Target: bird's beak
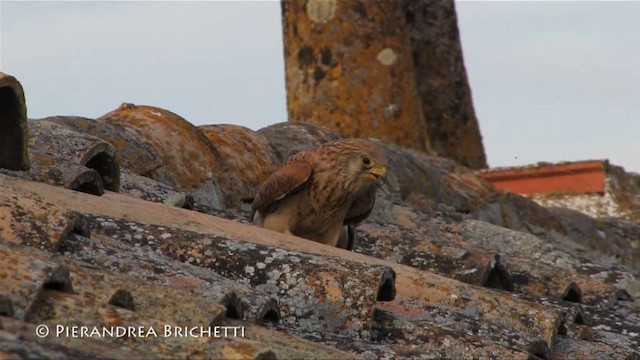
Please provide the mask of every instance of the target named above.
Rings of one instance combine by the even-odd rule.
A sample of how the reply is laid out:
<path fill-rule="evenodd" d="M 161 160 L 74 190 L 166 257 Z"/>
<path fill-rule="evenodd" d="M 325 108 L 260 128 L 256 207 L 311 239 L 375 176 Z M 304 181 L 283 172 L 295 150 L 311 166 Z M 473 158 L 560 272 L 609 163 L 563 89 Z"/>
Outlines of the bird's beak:
<path fill-rule="evenodd" d="M 376 177 L 381 177 L 385 175 L 386 173 L 386 167 L 382 166 L 374 166 L 368 171 L 372 174 L 378 176 Z"/>

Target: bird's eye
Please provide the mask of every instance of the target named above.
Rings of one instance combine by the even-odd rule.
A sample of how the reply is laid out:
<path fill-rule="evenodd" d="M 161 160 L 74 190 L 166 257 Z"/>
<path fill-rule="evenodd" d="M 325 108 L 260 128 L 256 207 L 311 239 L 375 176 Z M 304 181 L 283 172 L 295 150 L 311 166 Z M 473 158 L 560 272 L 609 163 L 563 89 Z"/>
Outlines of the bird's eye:
<path fill-rule="evenodd" d="M 371 162 L 369 158 L 368 157 L 364 157 L 363 159 L 363 163 L 366 165 L 370 165 L 370 161 Z"/>

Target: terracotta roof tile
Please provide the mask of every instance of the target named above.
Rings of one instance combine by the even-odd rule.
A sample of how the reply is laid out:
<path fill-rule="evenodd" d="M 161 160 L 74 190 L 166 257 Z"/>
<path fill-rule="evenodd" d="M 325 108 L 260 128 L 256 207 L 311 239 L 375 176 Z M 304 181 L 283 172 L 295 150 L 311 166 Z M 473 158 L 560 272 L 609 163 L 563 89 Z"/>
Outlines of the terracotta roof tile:
<path fill-rule="evenodd" d="M 120 187 L 120 167 L 116 155 L 116 150 L 114 146 L 100 138 L 81 132 L 74 131 L 65 125 L 49 119 L 28 121 L 30 133 L 29 146 L 30 151 L 48 155 L 57 159 L 66 160 L 66 165 L 73 163 L 92 169 L 98 173 L 102 181 L 102 185 L 106 190 L 118 192 Z"/>
<path fill-rule="evenodd" d="M 391 300 L 395 295 L 395 274 L 391 268 L 377 265 L 365 265 L 337 257 L 329 259 L 284 249 L 181 230 L 109 218 L 91 217 L 90 222 L 95 233 L 126 241 L 135 246 L 148 246 L 155 251 L 180 261 L 212 269 L 217 273 L 267 293 L 278 299 L 283 322 L 313 331 L 328 331 L 341 333 L 353 337 L 370 331 L 372 314 L 377 300 Z"/>
<path fill-rule="evenodd" d="M 262 292 L 224 277 L 208 269 L 176 261 L 146 246 L 137 246 L 106 236 L 94 233 L 91 238 L 78 235 L 73 235 L 59 247 L 58 252 L 68 257 L 80 260 L 92 265 L 131 275 L 146 281 L 164 285 L 176 290 L 198 295 L 211 299 L 227 307 L 228 316 L 235 318 L 242 318 L 254 323 L 277 322 L 280 318 L 280 310 L 276 299 Z"/>
<path fill-rule="evenodd" d="M 173 187 L 179 190 L 191 192 L 193 196 L 203 203 L 218 207 L 223 206 L 217 177 L 224 169 L 222 163 L 223 159 L 220 154 L 199 129 L 178 115 L 163 109 L 150 106 L 129 104 L 125 103 L 115 110 L 104 115 L 96 120 L 97 123 L 106 123 L 107 128 L 120 129 L 111 136 L 117 136 L 121 133 L 128 133 L 133 139 L 134 143 L 120 141 L 115 145 L 124 157 L 129 157 L 129 160 L 124 159 L 125 164 L 136 163 L 140 156 L 139 152 L 124 149 L 138 149 L 157 155 L 158 166 L 144 163 L 142 168 L 126 166 L 137 174 L 150 177 Z"/>
<path fill-rule="evenodd" d="M 532 235 L 498 227 L 479 221 L 466 221 L 462 223 L 461 231 L 464 235 L 465 240 L 481 247 L 498 251 L 503 255 L 503 261 L 509 269 L 509 258 L 511 254 L 514 258 L 512 265 L 515 273 L 519 270 L 526 275 L 530 280 L 538 276 L 550 284 L 560 281 L 556 289 L 562 289 L 574 281 L 580 288 L 583 300 L 589 303 L 605 302 L 603 303 L 615 302 L 618 295 L 617 289 L 623 289 L 631 283 L 639 283 L 634 275 L 623 269 L 609 268 L 593 263 L 564 251 L 560 250 L 551 242 Z M 539 267 L 549 267 L 549 270 L 535 269 L 536 264 L 528 261 L 526 259 L 537 262 Z M 556 274 L 543 274 L 549 271 Z M 557 290 L 554 295 L 558 296 Z M 492 236 L 487 236 L 490 232 Z M 554 268 L 559 270 L 555 272 Z"/>
<path fill-rule="evenodd" d="M 121 187 L 120 192 L 127 195 L 149 201 L 160 202 L 167 205 L 188 208 L 193 207 L 193 197 L 183 192 L 177 190 L 167 185 L 146 177 L 132 173 L 126 169 L 121 169 Z"/>
<path fill-rule="evenodd" d="M 104 183 L 99 173 L 93 169 L 80 165 L 75 162 L 49 154 L 35 151 L 31 151 L 31 166 L 29 170 L 24 172 L 16 171 L 0 170 L 0 172 L 25 179 L 35 181 L 45 182 L 54 185 L 99 196 L 104 193 Z"/>
<path fill-rule="evenodd" d="M 0 72 L 0 130 L 0 168 L 12 170 L 28 170 L 30 166 L 28 151 L 28 139 L 29 135 L 27 120 L 27 111 L 24 93 L 22 86 L 16 78 L 7 74 Z"/>
<path fill-rule="evenodd" d="M 243 323 L 226 322 L 224 318 L 231 315 L 229 307 L 218 303 L 214 296 L 198 295 L 185 291 L 175 291 L 175 287 L 160 285 L 121 273 L 116 274 L 64 258 L 64 265 L 58 264 L 63 258 L 42 252 L 33 248 L 4 242 L 0 244 L 0 252 L 8 252 L 12 256 L 1 256 L 2 260 L 12 262 L 10 274 L 23 276 L 3 277 L 3 289 L 9 284 L 8 297 L 16 310 L 12 316 L 29 323 L 48 325 L 51 330 L 59 331 L 57 327 L 64 327 L 62 331 L 73 331 L 73 326 L 90 328 L 97 327 L 102 331 L 102 327 L 132 326 L 136 335 L 122 336 L 92 336 L 91 344 L 81 350 L 74 350 L 74 336 L 65 332 L 47 338 L 66 338 L 66 341 L 45 342 L 45 347 L 63 346 L 67 354 L 102 354 L 101 346 L 94 343 L 113 343 L 126 346 L 131 349 L 131 354 L 140 354 L 176 357 L 185 357 L 200 354 L 206 357 L 246 356 L 258 357 L 269 352 L 286 357 L 308 356 L 313 353 L 320 357 L 333 356 L 350 357 L 345 354 L 265 329 L 253 328 Z M 168 325 L 174 334 L 178 329 L 191 328 L 195 326 L 245 326 L 244 331 L 252 332 L 250 336 L 215 339 L 207 337 L 179 336 L 180 342 L 170 341 L 171 337 L 154 335 L 161 331 L 165 333 Z M 126 289 L 131 294 L 134 306 L 123 306 L 114 299 L 114 289 Z M 23 289 L 26 283 L 38 286 L 31 294 L 30 301 L 23 311 L 19 288 Z M 20 331 L 21 324 L 3 319 L 3 330 L 8 331 Z M 23 275 L 43 267 L 39 281 L 33 281 Z M 274 348 L 273 341 L 294 346 Z M 29 339 L 34 340 L 35 330 L 30 329 Z M 32 341 L 25 341 L 22 345 L 32 347 Z M 13 342 L 11 347 L 21 348 L 21 344 Z M 111 357 L 119 353 L 106 351 Z M 8 269 L 8 264 L 2 264 L 2 269 Z M 0 342 L 8 340 L 0 336 Z"/>
<path fill-rule="evenodd" d="M 265 137 L 247 128 L 234 125 L 207 125 L 198 127 L 220 154 L 224 168 L 218 177 L 224 199 L 224 208 L 251 213 L 250 205 L 261 184 L 275 171 L 280 162 L 274 153 L 273 147 Z"/>
<path fill-rule="evenodd" d="M 217 245 L 214 240 L 229 249 L 235 245 L 234 250 L 240 253 L 250 251 L 272 251 L 263 245 L 281 247 L 283 255 L 291 252 L 292 258 L 285 257 L 291 265 L 295 256 L 307 258 L 312 255 L 296 255 L 299 251 L 332 257 L 344 266 L 350 262 L 363 264 L 374 269 L 379 265 L 391 266 L 396 272 L 396 290 L 406 304 L 431 304 L 450 314 L 462 313 L 473 304 L 478 307 L 478 316 L 481 321 L 508 329 L 510 333 L 532 335 L 531 344 L 541 340 L 548 346 L 552 343 L 563 316 L 561 312 L 488 290 L 471 286 L 405 266 L 386 262 L 361 255 L 309 242 L 274 234 L 252 227 L 194 212 L 152 204 L 115 193 L 108 193 L 98 198 L 86 194 L 53 192 L 45 184 L 21 182 L 15 179 L 7 179 L 3 183 L 17 193 L 25 192 L 49 202 L 54 202 L 77 211 L 105 215 L 91 215 L 92 233 L 97 234 L 112 228 L 111 237 L 118 234 L 112 230 L 119 227 L 119 223 L 145 222 L 133 225 L 148 230 L 155 226 L 146 224 L 154 223 L 158 226 L 177 226 L 213 236 L 210 247 Z M 166 254 L 185 252 L 184 260 L 195 259 L 207 249 L 183 252 L 188 241 L 206 238 L 203 234 L 190 240 L 186 234 L 181 246 L 160 248 Z M 378 289 L 382 274 L 373 276 L 373 297 Z M 148 238 L 143 237 L 139 246 L 150 246 Z M 346 267 L 344 271 L 352 277 L 354 271 Z M 161 244 L 160 235 L 149 232 Z M 119 218 L 127 218 L 127 220 L 113 221 Z M 335 276 L 343 271 L 335 271 Z M 247 241 L 246 245 L 241 245 L 243 241 Z M 108 220 L 105 216 L 114 217 Z"/>
<path fill-rule="evenodd" d="M 447 231 L 448 224 L 434 219 L 433 223 L 420 223 L 419 229 L 406 229 L 392 224 L 382 225 L 366 223 L 357 227 L 357 240 L 354 246 L 354 251 L 363 254 L 410 266 L 475 285 L 507 289 L 511 289 L 510 276 L 500 261 L 500 257 L 496 252 L 484 250 L 459 240 L 451 239 L 456 235 Z"/>

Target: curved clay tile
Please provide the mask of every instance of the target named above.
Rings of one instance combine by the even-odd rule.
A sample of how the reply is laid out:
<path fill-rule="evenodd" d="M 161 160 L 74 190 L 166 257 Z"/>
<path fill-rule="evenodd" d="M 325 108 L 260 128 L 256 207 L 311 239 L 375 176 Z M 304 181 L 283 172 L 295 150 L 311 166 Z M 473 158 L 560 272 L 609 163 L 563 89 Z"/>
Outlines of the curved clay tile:
<path fill-rule="evenodd" d="M 462 354 L 466 350 L 480 356 L 494 351 L 509 358 L 527 355 L 549 358 L 558 342 L 574 333 L 574 325 L 589 324 L 588 335 L 595 340 L 636 354 L 640 321 L 629 301 L 614 302 L 599 307 L 478 287 L 412 267 L 343 250 L 200 213 L 149 202 L 112 192 L 98 197 L 13 178 L 1 177 L 0 193 L 5 193 L 7 203 L 17 198 L 21 208 L 27 208 L 23 199 L 88 215 L 69 227 L 83 236 L 70 235 L 46 250 L 58 253 L 31 291 L 16 290 L 34 296 L 54 296 L 52 304 L 62 304 L 61 312 L 79 302 L 94 312 L 78 312 L 92 321 L 104 321 L 104 310 L 129 321 L 144 321 L 149 324 L 165 323 L 169 320 L 133 315 L 129 308 L 139 311 L 137 300 L 145 298 L 120 282 L 102 291 L 99 306 L 82 297 L 83 289 L 101 285 L 93 277 L 107 274 L 103 268 L 112 268 L 135 284 L 140 281 L 150 286 L 156 282 L 175 291 L 189 290 L 190 298 L 206 294 L 206 283 L 216 279 L 203 274 L 218 270 L 240 284 L 256 286 L 268 296 L 255 297 L 262 299 L 279 298 L 283 318 L 276 328 L 314 341 L 320 350 L 323 343 L 364 356 L 408 357 L 422 350 L 439 354 Z M 475 227 L 476 241 L 501 245 L 501 264 L 518 249 L 545 267 L 555 261 L 565 269 L 574 262 L 537 237 L 486 224 L 486 228 Z M 224 285 L 225 290 L 214 301 L 225 309 L 221 322 L 238 322 L 238 298 L 247 321 L 268 322 L 278 315 L 267 307 L 260 308 L 260 300 L 246 307 L 248 297 L 234 288 Z M 225 342 L 213 342 L 210 347 L 190 341 L 181 342 L 169 352 L 159 350 L 161 342 L 128 345 L 133 350 L 149 354 L 182 355 L 210 353 L 216 355 Z M 278 332 L 265 337 L 253 336 L 250 340 L 263 344 L 267 337 L 273 354 L 308 357 L 310 353 L 297 353 L 301 339 Z M 451 242 L 433 239 L 435 245 L 442 244 L 440 252 L 448 256 L 459 254 L 454 242 L 466 240 L 469 230 L 450 220 L 437 220 L 427 226 L 451 228 L 441 233 L 443 237 L 452 236 Z M 609 283 L 625 279 L 620 272 L 605 272 L 589 263 L 577 260 L 594 280 Z M 6 205 L 0 212 L 8 223 L 19 222 L 24 212 L 12 213 Z M 33 329 L 3 319 L 5 330 L 10 326 L 20 334 Z M 436 233 L 414 221 L 412 232 L 427 235 Z M 336 326 L 338 320 L 348 323 L 336 336 L 325 331 Z M 394 301 L 379 302 L 393 296 L 392 273 L 389 268 L 396 272 Z M 571 301 L 578 289 L 568 284 L 566 294 Z M 50 275 L 63 264 L 70 274 Z M 576 280 L 584 300 L 590 293 Z M 14 315 L 19 312 L 20 302 L 11 300 Z M 31 247 L 30 264 L 41 251 Z M 74 294 L 63 292 L 68 282 L 70 278 Z M 128 291 L 131 296 L 121 295 L 118 301 L 113 300 L 120 290 Z M 312 321 L 315 312 L 326 316 L 318 322 Z M 5 301 L 0 292 L 0 310 L 8 308 Z M 24 340 L 33 342 L 35 334 L 25 334 Z M 56 339 L 44 339 L 38 344 L 51 344 Z M 45 205 L 41 213 L 51 213 L 52 207 Z M 245 323 L 247 332 L 259 329 Z M 63 343 L 56 348 L 69 349 L 70 343 Z M 140 266 L 127 271 L 133 261 Z M 23 284 L 33 284 L 33 279 L 25 278 Z M 525 235 L 526 243 L 513 238 Z M 42 247 L 42 242 L 37 241 L 28 245 Z M 287 353 L 287 342 L 296 348 Z M 0 344 L 6 339 L 0 329 Z M 0 276 L 3 284 L 11 276 Z M 175 262 L 180 265 L 168 265 L 165 259 Z M 88 224 L 93 232 L 88 240 Z M 77 271 L 74 263 L 85 268 Z M 351 294 L 359 299 L 347 300 Z M 349 313 L 355 307 L 360 313 Z M 347 311 L 349 319 L 341 317 Z M 438 246 L 426 247 L 436 251 Z M 165 271 L 169 281 L 162 278 Z M 585 312 L 576 311 L 579 305 Z"/>
<path fill-rule="evenodd" d="M 358 236 L 354 250 L 360 253 L 383 258 L 477 285 L 495 287 L 536 296 L 547 297 L 591 305 L 606 304 L 611 300 L 611 294 L 618 289 L 616 285 L 593 278 L 580 269 L 568 268 L 561 268 L 553 264 L 541 265 L 541 260 L 530 257 L 537 255 L 528 251 L 535 249 L 563 255 L 566 259 L 572 257 L 568 254 L 559 252 L 533 235 L 516 232 L 512 237 L 506 237 L 511 231 L 499 227 L 483 230 L 475 230 L 474 234 L 481 235 L 483 239 L 495 238 L 495 242 L 488 246 L 486 240 L 480 242 L 477 237 L 470 236 L 471 232 L 465 230 L 466 223 L 455 221 L 444 222 L 437 218 L 413 220 L 411 228 L 400 228 L 390 224 L 383 225 L 363 224 L 358 227 Z M 517 244 L 527 240 L 527 247 L 522 247 L 522 252 L 517 252 Z M 414 213 L 414 219 L 419 216 Z"/>
<path fill-rule="evenodd" d="M 459 229 L 465 241 L 484 248 L 500 252 L 503 256 L 503 262 L 512 272 L 521 274 L 520 279 L 514 277 L 514 286 L 532 294 L 542 296 L 547 295 L 562 298 L 572 283 L 579 287 L 581 293 L 580 300 L 588 304 L 600 304 L 607 306 L 616 300 L 610 295 L 618 290 L 637 288 L 640 283 L 633 274 L 621 268 L 607 268 L 587 261 L 560 249 L 548 240 L 543 239 L 530 234 L 507 229 L 483 222 L 474 220 L 466 220 L 459 225 Z"/>
<path fill-rule="evenodd" d="M 14 77 L 4 73 L 0 72 L 0 168 L 23 171 L 28 170 L 30 165 L 27 144 L 28 140 L 27 111 L 23 89 L 19 81 Z"/>
<path fill-rule="evenodd" d="M 17 318 L 27 323 L 48 325 L 52 333 L 38 341 L 45 354 L 50 354 L 47 350 L 55 349 L 65 352 L 111 358 L 114 354 L 121 355 L 119 348 L 125 346 L 130 349 L 130 354 L 158 355 L 174 358 L 188 358 L 194 356 L 204 356 L 208 358 L 277 358 L 307 358 L 312 355 L 328 358 L 349 358 L 348 354 L 324 346 L 266 329 L 262 329 L 224 319 L 229 309 L 207 296 L 196 295 L 188 291 L 176 291 L 175 287 L 160 284 L 127 274 L 115 274 L 75 260 L 64 259 L 65 266 L 58 265 L 60 259 L 32 247 L 0 243 L 0 254 L 9 256 L 0 256 L 0 271 L 3 281 L 3 289 L 10 289 L 21 295 L 30 284 L 33 288 L 24 307 L 16 295 L 11 297 L 18 308 L 25 308 Z M 77 348 L 80 335 L 68 335 L 64 332 L 56 336 L 52 335 L 59 324 L 70 329 L 79 324 L 90 329 L 114 326 L 144 328 L 142 340 L 139 336 L 103 336 L 83 337 L 88 342 Z M 244 326 L 244 336 L 230 337 L 202 336 L 187 336 L 184 329 L 199 328 L 209 326 Z M 30 330 L 23 340 L 28 349 L 38 333 L 33 329 L 25 329 L 24 323 L 3 320 L 3 327 L 0 331 L 0 345 L 6 339 L 2 330 L 19 333 Z M 116 296 L 131 298 L 127 301 L 134 306 L 121 306 L 122 302 L 111 303 Z M 165 326 L 170 326 L 173 333 L 182 329 L 183 335 L 166 335 Z M 109 343 L 114 350 L 104 349 L 95 343 Z M 146 336 L 151 327 L 157 335 Z M 65 291 L 65 287 L 73 287 L 73 292 Z M 140 341 L 129 341 L 137 337 Z"/>
<path fill-rule="evenodd" d="M 162 162 L 154 148 L 145 143 L 138 141 L 139 133 L 131 131 L 117 123 L 105 122 L 87 118 L 66 116 L 55 116 L 47 118 L 47 120 L 66 126 L 78 132 L 89 134 L 102 139 L 110 143 L 117 149 L 118 157 L 118 161 L 122 168 L 129 169 L 133 172 L 140 175 L 149 177 L 154 170 L 162 166 Z"/>
<path fill-rule="evenodd" d="M 398 328 L 402 334 L 404 329 L 408 329 L 411 333 L 411 338 L 415 338 L 415 344 L 438 354 L 447 349 L 447 343 L 456 340 L 461 342 L 456 348 L 470 348 L 478 358 L 483 358 L 487 347 L 505 355 L 509 353 L 508 347 L 516 348 L 511 350 L 517 358 L 522 358 L 522 353 L 528 353 L 545 359 L 548 354 L 551 343 L 537 333 L 510 326 L 507 322 L 499 323 L 492 323 L 488 326 L 478 326 L 478 317 L 484 311 L 477 304 L 471 303 L 462 311 L 452 311 L 439 306 L 435 306 L 427 302 L 416 302 L 404 299 L 397 301 L 379 304 L 377 308 L 385 313 L 378 315 L 377 320 L 382 317 L 382 321 L 378 321 L 376 325 L 387 325 L 389 330 Z M 557 331 L 564 317 L 560 315 L 556 320 L 552 331 Z M 455 354 L 448 355 L 456 359 L 462 356 L 460 350 L 448 349 Z M 448 336 L 452 337 L 449 341 L 433 340 Z M 405 324 L 400 326 L 390 325 L 397 320 Z"/>
<path fill-rule="evenodd" d="M 32 246 L 43 249 L 52 250 L 57 248 L 69 234 L 75 232 L 87 234 L 88 230 L 78 214 L 50 202 L 44 202 L 39 198 L 28 193 L 15 194 L 8 190 L 18 179 L 0 175 L 0 232 L 0 238 L 6 241 Z M 60 191 L 56 187 L 49 191 Z"/>
<path fill-rule="evenodd" d="M 436 204 L 442 204 L 458 212 L 467 213 L 475 210 L 495 196 L 496 192 L 490 183 L 477 176 L 470 170 L 448 159 L 431 156 L 415 151 L 402 148 L 392 144 L 381 142 L 387 150 L 390 167 L 390 172 L 395 174 L 401 199 L 406 203 L 416 207 L 423 212 L 432 213 L 438 208 Z"/>
<path fill-rule="evenodd" d="M 223 269 L 225 265 L 245 258 L 232 255 L 238 253 L 254 253 L 258 259 L 270 257 L 279 259 L 279 252 L 287 264 L 309 258 L 298 253 L 314 254 L 319 257 L 313 271 L 303 271 L 319 277 L 327 271 L 335 272 L 332 267 L 342 267 L 346 285 L 353 274 L 367 277 L 361 289 L 371 294 L 361 300 L 369 303 L 377 298 L 376 292 L 382 287 L 381 280 L 384 269 L 391 268 L 396 272 L 395 286 L 398 296 L 416 304 L 429 304 L 451 312 L 463 312 L 471 306 L 478 306 L 476 321 L 503 326 L 533 338 L 543 339 L 547 344 L 552 344 L 563 316 L 561 311 L 490 289 L 478 287 L 410 267 L 331 247 L 298 238 L 195 212 L 143 201 L 114 193 L 109 193 L 88 202 L 85 193 L 74 196 L 49 191 L 50 187 L 44 184 L 23 182 L 19 186 L 47 201 L 56 203 L 84 213 L 100 214 L 145 224 L 157 224 L 164 227 L 180 227 L 184 236 L 184 241 L 173 241 L 168 239 L 152 244 L 155 249 L 183 261 L 193 261 L 202 265 Z M 244 269 L 245 265 L 237 265 L 236 274 L 250 274 Z M 190 230 L 202 234 L 190 240 L 186 239 Z M 249 262 L 258 277 L 256 262 L 249 257 L 245 260 Z M 212 247 L 212 256 L 206 255 L 207 247 Z M 216 255 L 227 260 L 216 263 Z M 309 296 L 309 300 L 318 301 L 314 296 Z M 283 323 L 288 315 L 283 311 Z M 272 275 L 282 274 L 283 268 Z M 301 316 L 313 316 L 303 312 Z M 318 284 L 322 286 L 327 277 Z M 527 317 L 522 317 L 521 313 L 527 313 Z M 364 309 L 372 309 L 366 306 L 360 307 Z M 368 314 L 373 315 L 373 309 Z"/>
<path fill-rule="evenodd" d="M 44 259 L 31 258 L 23 254 L 28 251 L 39 252 L 35 248 L 14 246 L 9 243 L 0 243 L 0 262 L 4 265 L 0 269 L 0 275 L 2 279 L 2 290 L 5 297 L 5 301 L 9 303 L 13 314 L 10 316 L 17 319 L 23 319 L 33 304 L 37 299 L 41 291 L 43 286 L 52 273 L 58 266 L 55 262 Z M 16 252 L 14 249 L 23 249 L 24 253 Z"/>
<path fill-rule="evenodd" d="M 578 303 L 593 305 L 606 305 L 611 301 L 610 295 L 618 290 L 614 284 L 603 282 L 592 278 L 588 275 L 569 269 L 563 269 L 547 264 L 541 267 L 541 262 L 524 256 L 508 255 L 503 259 L 504 264 L 514 274 L 513 281 L 515 290 L 532 295 L 544 297 L 550 297 Z"/>
<path fill-rule="evenodd" d="M 508 192 L 503 192 L 499 191 L 493 198 L 489 199 L 484 203 L 473 213 L 473 217 L 502 227 L 552 238 L 558 234 L 562 235 L 566 235 L 566 230 L 555 215 L 551 213 L 548 209 L 520 195 Z"/>
<path fill-rule="evenodd" d="M 128 195 L 150 201 L 159 202 L 178 207 L 190 207 L 193 201 L 192 197 L 167 185 L 129 170 L 129 168 L 136 168 L 143 173 L 148 173 L 137 167 L 138 161 L 153 164 L 151 168 L 159 168 L 161 163 L 156 154 L 148 147 L 136 146 L 136 137 L 115 125 L 104 122 L 99 122 L 89 118 L 70 116 L 55 116 L 29 122 L 35 130 L 44 136 L 44 140 L 32 140 L 33 146 L 49 151 L 47 129 L 54 128 L 58 134 L 66 137 L 69 143 L 60 143 L 59 146 L 66 148 L 67 156 L 99 172 L 106 190 L 121 192 Z M 55 129 L 55 124 L 68 128 L 70 133 L 65 136 L 65 132 L 60 129 Z M 123 157 L 122 153 L 130 154 L 137 151 L 138 156 Z M 117 150 L 110 142 L 122 145 Z M 79 150 L 78 154 L 72 153 Z M 95 145 L 90 147 L 94 141 Z"/>
<path fill-rule="evenodd" d="M 240 126 L 223 124 L 225 125 L 211 125 L 199 126 L 200 129 L 218 151 L 222 159 L 223 169 L 219 179 L 224 201 L 225 208 L 230 209 L 243 210 L 250 213 L 250 205 L 261 184 L 275 171 L 280 162 L 277 158 L 273 148 L 267 139 L 248 128 Z"/>
<path fill-rule="evenodd" d="M 550 355 L 550 359 L 637 359 L 640 357 L 637 352 L 631 349 L 626 349 L 616 344 L 612 345 L 600 342 L 589 341 L 589 340 L 566 337 L 561 337 L 555 345 Z"/>
<path fill-rule="evenodd" d="M 42 153 L 37 151 L 31 151 L 31 166 L 29 170 L 24 172 L 10 171 L 2 171 L 8 174 L 24 179 L 47 183 L 53 185 L 65 187 L 65 188 L 99 196 L 104 194 L 104 186 L 102 178 L 98 172 L 93 169 L 80 165 L 75 162 L 46 153 Z"/>
<path fill-rule="evenodd" d="M 403 343 L 392 343 L 390 347 L 394 355 L 391 357 L 404 359 L 415 358 L 417 354 L 427 354 L 436 359 L 487 359 L 491 358 L 516 360 L 515 359 L 527 360 L 532 358 L 530 353 L 521 349 L 527 346 L 527 342 L 514 347 L 513 340 L 518 341 L 518 337 L 513 334 L 505 336 L 506 331 L 495 331 L 496 336 L 486 333 L 473 324 L 473 318 L 455 317 L 456 326 L 442 326 L 437 323 L 436 317 L 445 321 L 451 321 L 453 314 L 446 314 L 434 313 L 432 317 L 425 311 L 421 311 L 408 307 L 404 308 L 400 306 L 388 307 L 386 303 L 378 307 L 376 315 L 376 326 L 374 332 L 374 340 L 384 340 L 389 338 L 412 339 Z M 390 358 L 381 354 L 376 354 L 380 358 Z M 352 350 L 347 348 L 343 350 Z"/>
<path fill-rule="evenodd" d="M 81 132 L 75 131 L 53 120 L 61 116 L 29 121 L 30 134 L 29 147 L 32 151 L 51 155 L 53 157 L 67 160 L 97 171 L 101 178 L 105 190 L 118 192 L 120 187 L 120 170 L 115 147 L 109 143 L 97 137 Z"/>
<path fill-rule="evenodd" d="M 300 122 L 294 123 L 285 122 L 268 126 L 257 131 L 257 133 L 265 137 L 275 149 L 276 154 L 280 161 L 284 161 L 294 153 L 299 151 L 318 146 L 324 143 L 339 140 L 344 138 L 332 130 L 326 127 L 319 125 Z"/>
<path fill-rule="evenodd" d="M 115 110 L 104 115 L 95 121 L 99 124 L 108 124 L 109 130 L 114 132 L 104 140 L 110 141 L 119 151 L 122 157 L 122 165 L 135 173 L 151 178 L 193 195 L 194 199 L 207 205 L 218 208 L 222 206 L 222 196 L 217 179 L 223 171 L 222 157 L 218 151 L 196 127 L 181 117 L 169 111 L 155 107 L 125 103 Z M 109 137 L 121 138 L 118 140 Z"/>
<path fill-rule="evenodd" d="M 365 223 L 357 227 L 357 237 L 353 251 L 403 264 L 465 282 L 471 284 L 507 290 L 512 290 L 512 286 L 509 273 L 500 262 L 500 257 L 497 253 L 474 247 L 452 238 L 452 234 L 439 230 L 429 232 L 424 229 L 408 229 L 389 224 L 383 225 Z"/>
<path fill-rule="evenodd" d="M 253 287 L 278 299 L 282 316 L 283 324 L 298 327 L 307 331 L 330 331 L 358 337 L 370 331 L 376 301 L 391 301 L 395 296 L 395 273 L 386 266 L 362 264 L 339 258 L 328 260 L 318 256 L 214 236 L 122 220 L 91 217 L 94 233 L 108 236 L 131 237 L 133 242 L 139 246 L 148 246 L 176 260 L 211 269 L 217 273 Z M 141 238 L 135 234 L 145 234 Z"/>
<path fill-rule="evenodd" d="M 584 307 L 586 317 L 590 320 L 588 324 L 591 325 L 589 331 L 592 336 L 592 340 L 605 343 L 614 346 L 622 346 L 628 350 L 637 352 L 640 348 L 640 312 L 638 306 L 637 301 L 621 301 L 608 308 L 604 307 Z M 640 355 L 636 353 L 636 358 Z"/>
<path fill-rule="evenodd" d="M 158 202 L 171 206 L 186 208 L 190 208 L 193 204 L 193 198 L 186 194 L 175 189 L 170 186 L 140 175 L 135 174 L 126 169 L 121 169 L 121 193 L 134 197 L 149 201 Z"/>
<path fill-rule="evenodd" d="M 572 209 L 557 207 L 552 207 L 548 210 L 562 223 L 571 239 L 579 245 L 591 249 L 583 255 L 595 262 L 606 262 L 613 258 L 636 272 L 640 270 L 640 244 L 638 240 L 640 236 L 640 223 L 611 217 L 593 218 L 586 214 Z"/>
<path fill-rule="evenodd" d="M 157 252 L 147 246 L 135 246 L 131 243 L 116 240 L 115 238 L 125 238 L 141 234 L 143 230 L 137 231 L 132 236 L 127 227 L 121 228 L 113 228 L 113 234 L 109 236 L 94 234 L 91 238 L 79 236 L 75 236 L 69 241 L 61 242 L 59 251 L 64 252 L 67 256 L 118 272 L 145 279 L 152 279 L 153 283 L 167 286 L 177 290 L 194 294 L 211 299 L 227 308 L 226 317 L 245 319 L 250 322 L 261 324 L 266 322 L 277 323 L 280 317 L 279 309 L 274 298 L 256 290 L 223 277 L 208 269 L 180 262 Z M 160 236 L 172 236 L 168 231 Z"/>
<path fill-rule="evenodd" d="M 54 288 L 47 287 L 45 282 L 42 290 L 25 315 L 25 319 L 30 322 L 39 323 L 50 322 L 54 320 L 64 323 L 66 319 L 80 319 L 86 324 L 109 323 L 110 312 L 117 312 L 124 318 L 134 314 L 140 318 L 161 319 L 169 324 L 192 324 L 216 322 L 223 318 L 227 310 L 226 307 L 206 297 L 196 297 L 187 292 L 176 291 L 170 287 L 145 282 L 141 279 L 124 274 L 114 274 L 110 272 L 105 272 L 98 274 L 97 270 L 79 266 L 74 262 L 68 262 L 67 266 L 73 278 L 74 292 L 60 291 Z M 113 304 L 114 295 L 122 291 L 130 292 L 133 310 L 128 309 L 120 304 Z M 56 317 L 52 319 L 49 314 L 42 313 L 40 305 L 45 302 L 53 311 Z M 18 257 L 19 262 L 29 258 L 23 255 Z M 37 260 L 35 252 L 27 252 L 32 256 Z"/>
<path fill-rule="evenodd" d="M 129 168 L 134 168 L 143 173 L 149 173 L 136 166 L 141 162 L 151 163 L 153 168 L 159 168 L 161 163 L 156 154 L 148 147 L 136 146 L 136 137 L 115 125 L 105 122 L 99 122 L 89 118 L 70 116 L 54 116 L 31 122 L 36 130 L 50 128 L 55 124 L 69 128 L 73 135 L 67 136 L 71 143 L 61 145 L 72 149 L 79 147 L 75 144 L 79 141 L 80 145 L 91 145 L 92 139 L 102 139 L 93 148 L 89 147 L 90 151 L 80 152 L 80 162 L 94 169 L 100 173 L 106 190 L 121 192 L 128 195 L 149 201 L 160 202 L 173 206 L 182 207 L 190 207 L 193 201 L 192 197 L 167 185 L 129 170 Z M 37 147 L 48 149 L 47 141 L 39 141 Z M 122 153 L 131 154 L 137 150 L 138 156 L 123 157 Z M 117 150 L 110 142 L 122 145 Z M 58 129 L 58 133 L 64 133 Z M 47 135 L 45 131 L 45 140 Z"/>

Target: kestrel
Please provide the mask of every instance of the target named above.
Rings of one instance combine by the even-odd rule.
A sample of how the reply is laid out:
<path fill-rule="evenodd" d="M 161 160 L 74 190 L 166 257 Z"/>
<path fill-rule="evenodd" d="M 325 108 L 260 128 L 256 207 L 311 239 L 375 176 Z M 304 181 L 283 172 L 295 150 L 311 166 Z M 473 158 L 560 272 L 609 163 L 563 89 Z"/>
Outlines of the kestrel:
<path fill-rule="evenodd" d="M 340 247 L 346 247 L 347 226 L 354 225 L 364 220 L 369 214 L 374 206 L 377 188 L 386 172 L 386 158 L 382 149 L 370 141 L 362 139 L 347 139 L 324 144 L 310 150 L 300 152 L 292 156 L 263 183 L 252 204 L 254 223 L 262 227 L 284 233 L 288 233 L 332 246 L 337 246 L 340 239 Z"/>

